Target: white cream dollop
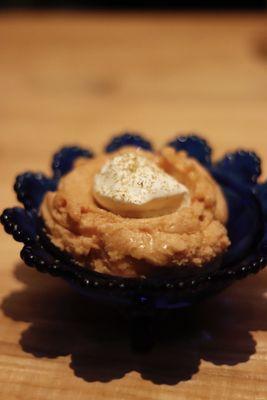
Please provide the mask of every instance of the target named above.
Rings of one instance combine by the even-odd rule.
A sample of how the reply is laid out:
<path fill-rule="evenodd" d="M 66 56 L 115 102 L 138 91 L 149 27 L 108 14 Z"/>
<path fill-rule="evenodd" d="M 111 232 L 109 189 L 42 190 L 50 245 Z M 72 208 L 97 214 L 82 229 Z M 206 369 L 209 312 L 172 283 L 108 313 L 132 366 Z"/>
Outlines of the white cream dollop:
<path fill-rule="evenodd" d="M 116 156 L 109 160 L 104 164 L 99 172 L 94 176 L 93 192 L 94 198 L 102 207 L 122 216 L 140 218 L 158 216 L 172 212 L 181 207 L 189 206 L 190 202 L 190 197 L 189 190 L 170 175 L 160 168 L 152 161 L 145 157 L 133 152 L 129 152 Z"/>

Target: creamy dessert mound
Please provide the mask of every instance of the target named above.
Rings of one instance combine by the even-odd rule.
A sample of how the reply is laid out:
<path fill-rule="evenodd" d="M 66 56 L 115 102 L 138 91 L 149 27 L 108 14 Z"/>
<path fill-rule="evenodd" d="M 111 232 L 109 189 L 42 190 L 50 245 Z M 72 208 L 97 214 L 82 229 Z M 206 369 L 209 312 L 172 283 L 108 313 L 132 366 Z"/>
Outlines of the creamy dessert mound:
<path fill-rule="evenodd" d="M 171 147 L 163 148 L 159 153 L 152 153 L 137 148 L 127 147 L 111 154 L 104 154 L 92 159 L 78 159 L 75 164 L 73 170 L 61 179 L 57 191 L 47 193 L 42 203 L 41 214 L 52 242 L 61 249 L 68 252 L 85 267 L 103 273 L 130 277 L 145 276 L 172 268 L 191 267 L 200 267 L 215 260 L 226 250 L 230 243 L 225 226 L 227 219 L 227 205 L 219 186 L 205 169 L 195 160 L 191 158 L 183 151 L 177 152 Z"/>

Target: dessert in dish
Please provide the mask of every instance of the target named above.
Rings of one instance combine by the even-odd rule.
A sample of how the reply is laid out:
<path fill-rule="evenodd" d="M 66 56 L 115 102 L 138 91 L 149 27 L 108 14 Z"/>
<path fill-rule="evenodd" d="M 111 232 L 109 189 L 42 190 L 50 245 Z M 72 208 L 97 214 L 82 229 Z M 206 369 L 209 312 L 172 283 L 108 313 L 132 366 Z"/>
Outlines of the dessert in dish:
<path fill-rule="evenodd" d="M 122 309 L 128 305 L 134 319 L 143 312 L 142 320 L 158 309 L 164 310 L 189 306 L 220 291 L 234 282 L 264 268 L 267 264 L 267 226 L 264 222 L 267 218 L 267 182 L 259 179 L 261 172 L 261 160 L 254 151 L 237 150 L 226 154 L 219 160 L 212 162 L 212 149 L 205 140 L 194 135 L 179 135 L 168 143 L 168 147 L 157 153 L 153 152 L 153 144 L 139 135 L 126 133 L 112 138 L 104 149 L 106 156 L 95 157 L 91 150 L 75 146 L 62 147 L 52 158 L 52 174 L 48 176 L 41 173 L 23 172 L 16 177 L 14 188 L 21 206 L 5 208 L 0 219 L 6 232 L 23 245 L 20 255 L 25 264 L 42 272 L 61 277 L 86 296 L 116 305 Z M 186 188 L 190 195 L 180 186 L 172 185 L 172 180 L 167 179 L 171 186 L 166 185 L 167 191 L 156 190 L 151 199 L 151 194 L 143 192 L 141 204 L 155 199 L 153 206 L 148 204 L 127 205 L 127 213 L 135 208 L 136 216 L 127 217 L 122 215 L 122 207 L 111 211 L 113 195 L 107 192 L 107 187 L 111 188 L 118 177 L 105 171 L 104 164 L 123 154 L 123 148 L 129 152 L 139 147 L 138 155 L 144 156 Z M 72 196 L 64 181 L 87 161 L 92 161 L 100 163 L 90 181 L 77 184 Z M 63 186 L 72 201 L 69 208 L 64 200 L 57 204 L 58 211 L 47 208 L 48 192 L 63 193 Z M 86 198 L 87 208 L 75 208 L 75 202 L 80 196 L 82 184 L 91 196 Z M 121 240 L 121 245 L 116 246 L 117 252 L 111 253 L 113 242 L 108 242 L 108 233 L 103 224 L 110 229 L 114 220 L 114 239 Z M 221 237 L 226 240 L 224 226 L 227 218 L 227 235 L 232 242 L 224 254 L 220 256 L 226 246 L 221 239 L 216 243 L 219 231 L 223 232 Z M 177 211 L 172 211 L 173 203 L 159 203 L 168 196 L 178 196 Z M 78 216 L 87 212 L 93 206 L 98 219 L 88 224 L 90 217 L 83 215 L 79 220 Z M 133 245 L 141 233 L 147 233 L 142 238 L 146 254 Z M 131 256 L 118 255 L 120 251 L 129 249 L 129 242 L 133 244 Z M 135 196 L 128 187 L 120 188 L 125 196 L 130 194 L 132 204 Z M 106 188 L 97 182 L 99 174 L 109 182 Z M 154 256 L 162 255 L 163 259 L 144 260 L 154 252 Z M 145 337 L 149 337 L 144 327 L 137 322 Z M 102 242 L 95 242 L 96 234 L 102 237 Z M 139 179 L 130 179 L 131 184 L 140 183 Z M 96 246 L 87 246 L 90 238 Z M 149 249 L 149 237 L 155 246 Z M 71 238 L 76 241 L 76 246 L 69 243 Z M 110 224 L 107 219 L 107 214 L 113 219 Z M 153 168 L 146 172 L 153 175 Z M 207 264 L 203 262 L 210 259 L 211 263 Z M 127 267 L 122 271 L 123 262 Z M 45 213 L 50 221 L 45 221 Z M 133 280 L 127 276 L 136 276 Z M 212 243 L 212 234 L 215 238 Z"/>
<path fill-rule="evenodd" d="M 125 147 L 111 153 L 103 154 L 91 159 L 81 158 L 76 160 L 71 171 L 61 178 L 56 191 L 46 193 L 42 202 L 40 210 L 48 235 L 56 246 L 69 253 L 86 268 L 102 273 L 127 277 L 149 276 L 164 270 L 185 267 L 202 267 L 219 258 L 227 249 L 230 243 L 225 226 L 228 214 L 226 202 L 219 186 L 205 168 L 183 151 L 177 151 L 171 147 L 166 147 L 155 154 L 140 148 Z"/>
<path fill-rule="evenodd" d="M 157 153 L 153 152 L 151 143 L 139 135 L 126 133 L 113 138 L 104 148 L 106 155 L 95 156 L 91 150 L 75 146 L 62 147 L 52 158 L 52 174 L 48 176 L 41 173 L 25 172 L 16 177 L 14 189 L 22 205 L 4 209 L 0 219 L 6 232 L 23 245 L 20 255 L 25 264 L 42 272 L 61 277 L 82 294 L 99 301 L 115 305 L 131 318 L 131 334 L 134 347 L 149 348 L 153 342 L 153 317 L 157 310 L 167 310 L 188 307 L 222 290 L 234 282 L 263 269 L 267 264 L 267 182 L 259 179 L 261 172 L 261 159 L 252 151 L 239 150 L 226 154 L 214 163 L 211 158 L 212 150 L 205 140 L 194 135 L 178 136 L 168 143 L 168 147 Z"/>

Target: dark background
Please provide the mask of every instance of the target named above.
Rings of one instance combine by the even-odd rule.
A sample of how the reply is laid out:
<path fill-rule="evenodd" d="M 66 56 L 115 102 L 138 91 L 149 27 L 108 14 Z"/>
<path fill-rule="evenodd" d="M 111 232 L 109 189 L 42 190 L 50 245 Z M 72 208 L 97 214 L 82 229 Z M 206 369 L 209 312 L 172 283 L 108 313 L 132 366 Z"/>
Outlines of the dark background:
<path fill-rule="evenodd" d="M 217 10 L 236 10 L 240 9 L 247 10 L 261 10 L 266 9 L 267 4 L 267 0 L 252 0 L 248 1 L 234 0 L 203 0 L 205 1 L 197 0 L 148 0 L 144 1 L 138 0 L 115 0 L 111 1 L 103 0 L 42 0 L 0 0 L 0 7 L 5 8 L 42 8 L 69 8 L 73 9 L 88 8 L 99 9 L 103 8 L 114 9 L 170 9 L 195 9 L 200 10 L 204 9 Z"/>

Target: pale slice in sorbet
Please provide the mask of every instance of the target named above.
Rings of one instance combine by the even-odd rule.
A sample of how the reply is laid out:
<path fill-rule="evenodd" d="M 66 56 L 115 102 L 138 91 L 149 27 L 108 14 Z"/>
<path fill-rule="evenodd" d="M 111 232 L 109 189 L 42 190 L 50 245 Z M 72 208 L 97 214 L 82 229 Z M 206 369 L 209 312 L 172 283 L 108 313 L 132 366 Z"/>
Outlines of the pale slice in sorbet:
<path fill-rule="evenodd" d="M 156 165 L 152 160 L 133 152 L 128 152 L 117 156 L 106 162 L 94 178 L 93 195 L 98 204 L 104 208 L 122 216 L 129 217 L 141 218 L 164 215 L 173 212 L 179 207 L 189 206 L 190 202 L 189 190 L 170 175 Z"/>

